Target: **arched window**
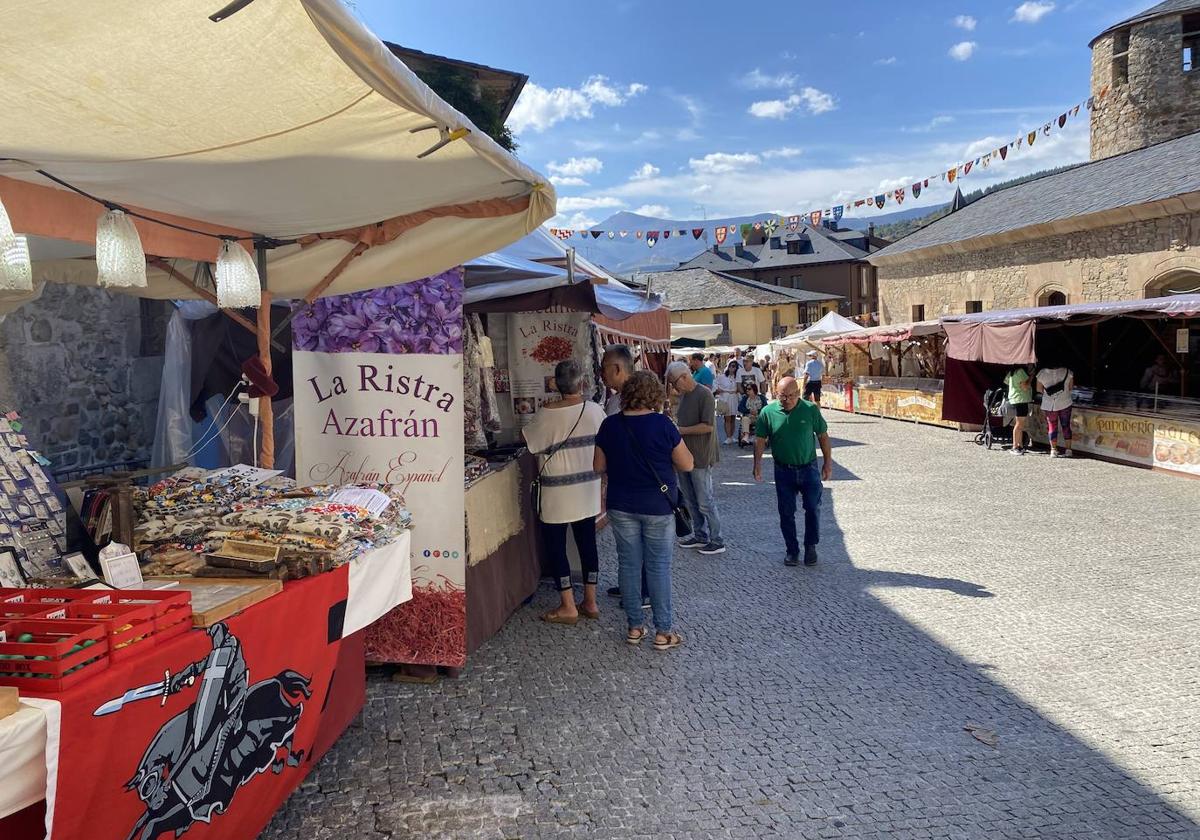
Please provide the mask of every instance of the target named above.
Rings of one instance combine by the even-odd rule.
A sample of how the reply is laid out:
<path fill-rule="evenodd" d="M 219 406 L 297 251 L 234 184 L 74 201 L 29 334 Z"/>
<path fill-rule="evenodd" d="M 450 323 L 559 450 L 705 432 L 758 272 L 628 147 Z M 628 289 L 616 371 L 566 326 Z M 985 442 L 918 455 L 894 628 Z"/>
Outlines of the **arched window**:
<path fill-rule="evenodd" d="M 1052 288 L 1045 288 L 1039 295 L 1037 301 L 1037 306 L 1060 306 L 1065 305 L 1069 302 L 1066 293 L 1060 289 Z"/>
<path fill-rule="evenodd" d="M 1200 271 L 1189 269 L 1181 269 L 1166 274 L 1148 283 L 1145 289 L 1145 298 L 1162 297 L 1174 294 L 1200 293 Z"/>

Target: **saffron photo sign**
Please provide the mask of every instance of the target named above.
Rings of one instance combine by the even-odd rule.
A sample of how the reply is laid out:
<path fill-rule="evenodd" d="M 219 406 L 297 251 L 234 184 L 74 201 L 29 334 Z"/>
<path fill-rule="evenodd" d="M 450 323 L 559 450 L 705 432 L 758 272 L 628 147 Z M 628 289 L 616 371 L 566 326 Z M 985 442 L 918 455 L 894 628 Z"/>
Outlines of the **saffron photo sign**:
<path fill-rule="evenodd" d="M 461 271 L 455 270 L 424 281 L 319 300 L 294 322 L 294 365 L 297 481 L 316 484 L 390 484 L 399 486 L 413 519 L 413 598 L 367 628 L 367 659 L 390 662 L 460 666 L 465 662 L 465 547 L 464 438 Z"/>
<path fill-rule="evenodd" d="M 541 312 L 537 313 L 513 313 L 508 316 L 510 387 L 515 416 L 522 427 L 532 421 L 538 409 L 546 402 L 558 398 L 554 390 L 554 369 L 559 362 L 573 358 L 579 361 L 584 371 L 583 394 L 589 394 L 594 390 L 591 373 L 590 332 L 587 325 L 588 314 L 573 312 Z"/>

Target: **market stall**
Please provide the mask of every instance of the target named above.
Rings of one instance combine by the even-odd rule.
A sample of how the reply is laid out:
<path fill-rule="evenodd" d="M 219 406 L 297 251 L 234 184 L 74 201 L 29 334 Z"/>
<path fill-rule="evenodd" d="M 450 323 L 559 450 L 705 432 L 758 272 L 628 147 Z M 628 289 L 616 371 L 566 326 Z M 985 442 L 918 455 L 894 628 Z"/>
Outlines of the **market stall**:
<path fill-rule="evenodd" d="M 795 372 L 802 369 L 808 351 L 817 351 L 826 365 L 823 382 L 822 407 L 845 411 L 853 411 L 853 396 L 856 374 L 869 372 L 859 354 L 848 352 L 845 347 L 824 344 L 825 339 L 860 330 L 860 324 L 831 311 L 809 327 L 772 342 L 771 346 L 779 371 Z"/>
<path fill-rule="evenodd" d="M 1018 366 L 1067 367 L 1074 372 L 1073 448 L 1104 459 L 1191 476 L 1200 475 L 1200 400 L 1196 399 L 1200 372 L 1200 332 L 1195 323 L 1200 314 L 1200 295 L 1189 294 L 1139 300 L 1044 307 L 947 317 L 942 320 L 948 334 L 944 418 L 966 421 L 980 416 L 984 389 L 998 386 L 1006 372 Z M 1046 442 L 1045 424 L 1036 405 L 1028 428 L 1039 442 Z"/>
<path fill-rule="evenodd" d="M 254 837 L 363 706 L 365 630 L 411 596 L 414 534 L 450 517 L 445 551 L 461 552 L 463 505 L 409 522 L 417 489 L 463 471 L 461 313 L 446 318 L 444 301 L 408 298 L 420 311 L 419 344 L 404 349 L 419 373 L 404 384 L 385 368 L 357 367 L 355 381 L 296 379 L 320 403 L 348 393 L 347 382 L 390 400 L 375 416 L 299 412 L 295 426 L 316 422 L 339 436 L 434 440 L 422 453 L 447 459 L 429 468 L 399 454 L 391 474 L 372 476 L 345 461 L 327 462 L 324 479 L 274 476 L 274 350 L 286 349 L 286 331 L 342 343 L 351 354 L 382 340 L 380 323 L 306 322 L 303 317 L 322 299 L 387 285 L 395 308 L 405 286 L 515 241 L 554 213 L 554 189 L 439 99 L 338 1 L 298 0 L 234 4 L 216 14 L 181 0 L 164 0 L 147 16 L 143 3 L 121 0 L 85 11 L 42 0 L 8 16 L 4 102 L 17 119 L 0 145 L 0 305 L 7 312 L 36 297 L 46 282 L 75 283 L 151 298 L 211 301 L 254 338 L 255 353 L 242 361 L 244 380 L 226 398 L 253 421 L 255 467 L 159 474 L 150 488 L 133 487 L 131 476 L 108 475 L 85 489 L 84 531 L 98 555 L 68 553 L 63 499 L 24 440 L 15 407 L 6 406 L 4 495 L 17 551 L 0 553 L 3 584 L 26 584 L 0 592 L 0 689 L 16 688 L 31 701 L 0 721 L 0 746 L 21 743 L 21 761 L 0 763 L 0 791 L 22 791 L 0 805 L 18 809 L 41 795 L 49 837 Z M 30 245 L 82 242 L 86 256 L 29 263 Z M 25 810 L 24 821 L 0 824 L 4 836 L 40 836 Z M 90 573 L 116 589 L 96 596 L 70 584 Z M 186 42 L 188 61 L 165 59 L 164 48 Z M 273 319 L 273 300 L 298 301 Z M 44 56 L 58 54 L 54 75 L 44 73 Z"/>

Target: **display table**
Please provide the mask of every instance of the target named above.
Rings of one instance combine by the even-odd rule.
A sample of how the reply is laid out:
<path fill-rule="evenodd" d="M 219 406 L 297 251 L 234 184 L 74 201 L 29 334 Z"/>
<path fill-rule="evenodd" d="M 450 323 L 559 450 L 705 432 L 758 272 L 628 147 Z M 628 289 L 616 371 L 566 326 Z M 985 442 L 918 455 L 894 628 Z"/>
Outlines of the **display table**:
<path fill-rule="evenodd" d="M 1200 477 L 1200 419 L 1170 417 L 1134 408 L 1101 408 L 1078 404 L 1073 407 L 1072 416 L 1073 449 L 1109 461 L 1148 468 L 1191 477 Z M 1047 425 L 1040 407 L 1035 403 L 1032 408 L 1030 421 L 1026 428 L 1037 443 L 1048 445 Z"/>
<path fill-rule="evenodd" d="M 411 536 L 407 535 L 331 572 L 285 584 L 282 592 L 204 631 L 191 631 L 109 668 L 66 692 L 42 700 L 22 698 L 23 710 L 0 722 L 0 814 L 6 815 L 44 797 L 46 836 L 63 840 L 169 836 L 183 828 L 191 838 L 254 838 L 358 713 L 365 699 L 365 671 L 361 629 L 411 595 Z M 0 821 L 0 836 L 18 838 L 41 836 Z M 131 694 L 131 690 L 158 684 L 161 690 Z"/>
<path fill-rule="evenodd" d="M 854 387 L 853 396 L 853 413 L 872 415 L 958 429 L 959 423 L 942 419 L 943 397 L 941 380 L 926 379 L 911 377 L 862 377 Z"/>

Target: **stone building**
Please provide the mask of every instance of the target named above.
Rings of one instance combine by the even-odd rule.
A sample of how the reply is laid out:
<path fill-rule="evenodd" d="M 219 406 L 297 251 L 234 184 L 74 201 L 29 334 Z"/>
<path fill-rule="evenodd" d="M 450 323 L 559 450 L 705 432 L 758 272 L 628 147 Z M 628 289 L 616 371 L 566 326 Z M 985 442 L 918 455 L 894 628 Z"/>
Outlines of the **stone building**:
<path fill-rule="evenodd" d="M 1193 69 L 1193 47 L 1200 39 L 1200 1 L 1169 0 L 1103 32 L 1093 43 L 1092 91 L 1097 103 L 1091 115 L 1091 162 L 989 194 L 869 256 L 878 271 L 882 323 L 898 323 L 966 312 L 1105 300 L 1123 300 L 1200 289 L 1200 76 L 1200 69 Z"/>

